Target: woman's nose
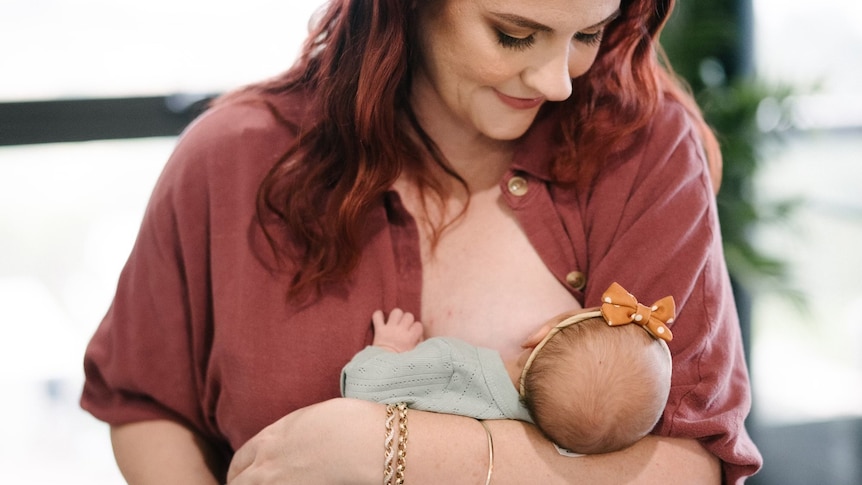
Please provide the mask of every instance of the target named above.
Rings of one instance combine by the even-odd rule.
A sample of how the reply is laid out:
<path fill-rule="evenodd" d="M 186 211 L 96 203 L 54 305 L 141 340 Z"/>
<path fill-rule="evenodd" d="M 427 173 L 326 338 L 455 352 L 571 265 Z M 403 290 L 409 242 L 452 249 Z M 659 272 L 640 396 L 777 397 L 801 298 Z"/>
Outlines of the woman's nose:
<path fill-rule="evenodd" d="M 571 47 L 543 58 L 537 58 L 534 63 L 522 72 L 522 79 L 524 83 L 541 94 L 549 101 L 561 101 L 567 99 L 572 93 L 570 66 Z"/>

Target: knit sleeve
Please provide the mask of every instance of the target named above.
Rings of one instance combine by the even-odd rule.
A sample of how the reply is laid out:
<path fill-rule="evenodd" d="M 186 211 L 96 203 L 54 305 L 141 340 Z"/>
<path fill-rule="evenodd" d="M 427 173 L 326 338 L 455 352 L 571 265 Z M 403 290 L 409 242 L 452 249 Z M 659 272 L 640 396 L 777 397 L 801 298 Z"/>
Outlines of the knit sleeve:
<path fill-rule="evenodd" d="M 414 349 L 408 352 L 396 353 L 370 346 L 361 351 L 343 368 L 341 386 L 343 396 L 388 404 L 403 402 L 415 409 L 472 417 L 478 419 L 516 419 L 530 421 L 529 414 L 520 402 L 516 391 L 497 352 L 490 349 L 472 346 L 457 339 L 437 337 L 423 341 Z"/>
<path fill-rule="evenodd" d="M 354 398 L 384 403 L 411 402 L 424 396 L 443 393 L 449 386 L 453 373 L 452 355 L 448 346 L 440 339 L 431 339 L 423 341 L 409 352 L 396 353 L 370 345 L 358 353 L 343 369 L 341 380 L 341 390 L 344 397 Z"/>

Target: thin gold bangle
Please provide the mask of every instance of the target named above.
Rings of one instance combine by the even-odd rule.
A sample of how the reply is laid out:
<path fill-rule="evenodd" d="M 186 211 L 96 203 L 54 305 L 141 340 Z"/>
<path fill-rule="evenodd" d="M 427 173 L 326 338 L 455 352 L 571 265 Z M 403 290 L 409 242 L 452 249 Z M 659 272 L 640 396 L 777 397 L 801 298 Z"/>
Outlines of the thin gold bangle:
<path fill-rule="evenodd" d="M 494 451 L 493 440 L 491 432 L 484 420 L 479 420 L 485 431 L 488 439 L 489 461 L 489 465 L 485 485 L 490 485 L 493 471 L 494 463 Z"/>

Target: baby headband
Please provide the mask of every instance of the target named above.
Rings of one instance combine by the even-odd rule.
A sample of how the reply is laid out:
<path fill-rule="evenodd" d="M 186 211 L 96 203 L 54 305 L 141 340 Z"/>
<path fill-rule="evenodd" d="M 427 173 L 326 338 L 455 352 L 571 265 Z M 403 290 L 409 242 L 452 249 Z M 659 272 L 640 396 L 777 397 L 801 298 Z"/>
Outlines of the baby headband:
<path fill-rule="evenodd" d="M 609 326 L 619 326 L 629 324 L 638 324 L 653 337 L 668 342 L 672 340 L 673 336 L 667 325 L 673 322 L 675 315 L 675 303 L 672 296 L 664 297 L 648 307 L 639 303 L 634 296 L 629 293 L 615 281 L 602 296 L 602 304 L 600 308 L 581 312 L 564 319 L 549 331 L 532 351 L 525 364 L 520 377 L 520 396 L 525 396 L 525 379 L 529 369 L 539 352 L 551 338 L 564 328 L 591 318 L 601 316 Z"/>

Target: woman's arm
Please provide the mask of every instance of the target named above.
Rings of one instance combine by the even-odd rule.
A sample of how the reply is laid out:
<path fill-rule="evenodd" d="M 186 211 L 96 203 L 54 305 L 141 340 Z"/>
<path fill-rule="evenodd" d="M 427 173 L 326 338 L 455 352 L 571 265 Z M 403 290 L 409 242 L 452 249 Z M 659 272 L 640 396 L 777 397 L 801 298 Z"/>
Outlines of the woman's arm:
<path fill-rule="evenodd" d="M 126 481 L 131 485 L 160 485 L 171 483 L 194 485 L 218 485 L 216 474 L 223 476 L 217 455 L 205 441 L 187 428 L 175 422 L 166 420 L 139 422 L 111 427 L 111 437 L 116 461 Z"/>
<path fill-rule="evenodd" d="M 697 442 L 693 440 L 649 436 L 632 446 L 620 452 L 576 458 L 561 456 L 551 444 L 541 436 L 535 427 L 516 421 L 496 421 L 487 423 L 493 435 L 495 456 L 494 484 L 542 483 L 547 484 L 617 484 L 622 483 L 645 484 L 721 484 L 721 469 L 719 460 L 709 453 Z"/>
<path fill-rule="evenodd" d="M 228 485 L 315 483 L 380 484 L 383 474 L 384 406 L 370 402 L 345 399 L 335 399 L 299 410 L 265 429 L 237 452 L 228 475 Z M 576 458 L 562 456 L 529 424 L 510 420 L 488 421 L 494 444 L 494 469 L 492 482 L 496 485 L 532 483 L 561 484 L 616 484 L 620 483 L 657 484 L 718 484 L 721 480 L 720 462 L 693 440 L 648 437 L 627 450 L 605 455 Z M 470 418 L 411 410 L 408 415 L 408 437 L 405 479 L 415 485 L 445 483 L 453 485 L 475 485 L 484 483 L 488 468 L 487 438 L 481 424 Z"/>

